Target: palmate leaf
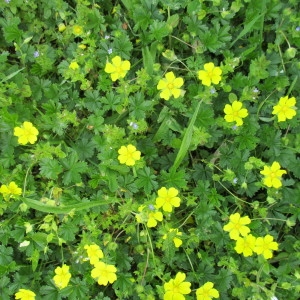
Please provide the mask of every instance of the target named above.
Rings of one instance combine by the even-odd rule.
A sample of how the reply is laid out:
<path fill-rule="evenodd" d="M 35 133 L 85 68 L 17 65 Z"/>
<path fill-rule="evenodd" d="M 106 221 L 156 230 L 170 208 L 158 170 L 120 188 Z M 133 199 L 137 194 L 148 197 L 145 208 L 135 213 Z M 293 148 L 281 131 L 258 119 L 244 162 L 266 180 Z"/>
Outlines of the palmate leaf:
<path fill-rule="evenodd" d="M 5 247 L 4 245 L 0 245 L 0 264 L 3 265 L 9 264 L 12 260 L 13 249 L 10 247 Z"/>
<path fill-rule="evenodd" d="M 40 171 L 41 175 L 47 177 L 45 178 L 53 179 L 53 180 L 57 179 L 59 174 L 63 171 L 63 169 L 61 165 L 57 160 L 51 159 L 45 158 L 47 159 L 43 159 L 40 163 Z"/>
<path fill-rule="evenodd" d="M 132 275 L 128 273 L 121 273 L 117 275 L 117 280 L 113 285 L 113 286 L 116 292 L 119 296 L 120 297 L 125 297 L 125 299 L 130 295 L 132 295 L 134 285 L 132 283 L 131 278 L 132 280 Z"/>
<path fill-rule="evenodd" d="M 49 286 L 43 286 L 40 288 L 40 292 L 43 296 L 42 299 L 45 300 L 54 300 L 52 299 L 60 300 L 62 299 L 60 293 L 59 289 L 57 288 L 53 285 Z"/>
<path fill-rule="evenodd" d="M 158 185 L 157 181 L 155 180 L 156 178 L 156 176 L 152 173 L 150 168 L 149 167 L 145 167 L 145 168 L 140 170 L 137 172 L 138 178 L 135 182 L 136 186 L 139 188 L 143 188 L 146 194 L 147 193 L 148 194 L 153 190 L 157 189 Z"/>
<path fill-rule="evenodd" d="M 86 172 L 88 168 L 87 163 L 86 163 L 82 161 L 78 161 L 78 157 L 76 153 L 72 152 L 69 156 L 62 160 L 61 161 L 62 165 L 67 169 L 63 176 L 63 183 L 67 185 L 71 183 L 77 183 L 81 182 L 81 175 L 79 174 Z"/>

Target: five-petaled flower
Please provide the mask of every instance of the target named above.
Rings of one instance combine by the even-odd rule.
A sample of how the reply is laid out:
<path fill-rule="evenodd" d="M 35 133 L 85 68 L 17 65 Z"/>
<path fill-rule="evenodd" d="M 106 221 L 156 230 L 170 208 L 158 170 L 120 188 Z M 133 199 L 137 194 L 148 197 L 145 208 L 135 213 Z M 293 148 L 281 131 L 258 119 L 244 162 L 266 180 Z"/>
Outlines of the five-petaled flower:
<path fill-rule="evenodd" d="M 210 300 L 213 298 L 219 298 L 219 293 L 214 287 L 213 289 L 214 285 L 212 282 L 206 282 L 206 283 L 196 290 L 196 294 L 197 300 Z"/>
<path fill-rule="evenodd" d="M 90 264 L 95 265 L 99 260 L 100 259 L 104 257 L 103 253 L 99 246 L 94 244 L 90 245 L 86 245 L 85 244 L 84 249 L 86 249 L 88 257 L 90 261 Z"/>
<path fill-rule="evenodd" d="M 35 298 L 36 294 L 30 290 L 24 289 L 19 289 L 19 290 L 15 295 L 15 299 L 26 300 L 35 300 Z"/>
<path fill-rule="evenodd" d="M 216 84 L 217 84 L 221 81 L 221 77 L 222 71 L 220 67 L 214 66 L 214 63 L 210 62 L 211 63 L 206 63 L 204 66 L 204 70 L 202 70 L 198 71 L 198 77 L 202 82 L 203 85 L 207 86 L 211 86 L 211 83 Z"/>
<path fill-rule="evenodd" d="M 162 212 L 158 211 L 156 206 L 153 206 L 153 210 L 148 207 L 147 209 L 145 205 L 143 205 L 138 208 L 139 213 L 135 215 L 138 222 L 139 223 L 146 223 L 149 228 L 155 227 L 157 225 L 157 221 L 161 221 L 160 222 L 163 220 L 163 216 Z"/>
<path fill-rule="evenodd" d="M 273 107 L 273 109 L 272 114 L 276 114 L 278 118 L 278 122 L 282 122 L 287 120 L 285 119 L 292 119 L 296 114 L 296 109 L 295 104 L 296 106 L 296 101 L 295 97 L 288 98 L 288 96 L 286 96 L 280 98 L 278 104 Z"/>
<path fill-rule="evenodd" d="M 186 276 L 184 273 L 180 272 L 179 271 L 176 275 L 175 279 L 171 279 L 170 281 L 165 283 L 164 286 L 165 293 L 164 294 L 164 300 L 175 300 L 173 299 L 179 300 L 183 300 L 185 299 L 184 295 L 189 294 L 191 291 L 190 287 L 192 283 L 185 281 Z"/>
<path fill-rule="evenodd" d="M 83 33 L 83 29 L 82 26 L 76 25 L 74 25 L 73 28 L 73 34 L 76 35 L 81 35 Z"/>
<path fill-rule="evenodd" d="M 165 74 L 165 78 L 159 80 L 157 87 L 158 90 L 162 90 L 160 94 L 160 97 L 168 101 L 171 96 L 174 96 L 174 98 L 178 98 L 181 94 L 182 90 L 180 88 L 183 84 L 184 82 L 182 78 L 178 77 L 176 78 L 173 72 L 169 72 Z"/>
<path fill-rule="evenodd" d="M 177 236 L 182 236 L 182 231 L 181 233 L 178 229 L 174 229 L 172 228 L 170 229 L 168 234 L 164 234 L 163 237 L 163 239 L 167 239 L 168 235 L 172 237 L 173 239 L 174 244 L 176 248 L 179 248 L 182 244 L 182 240 Z"/>
<path fill-rule="evenodd" d="M 228 104 L 225 105 L 224 111 L 225 115 L 224 117 L 226 122 L 236 122 L 236 126 L 240 126 L 243 124 L 243 120 L 242 119 L 248 116 L 248 111 L 246 108 L 242 108 L 242 102 L 238 101 L 233 101 L 232 105 Z"/>
<path fill-rule="evenodd" d="M 1 185 L 0 190 L 0 192 L 3 196 L 5 200 L 8 200 L 10 198 L 14 198 L 14 196 L 18 196 L 21 195 L 22 191 L 17 185 L 14 181 L 13 181 L 6 185 Z"/>
<path fill-rule="evenodd" d="M 267 235 L 264 237 L 258 237 L 256 240 L 254 252 L 255 252 L 259 255 L 262 254 L 266 260 L 273 257 L 273 253 L 272 250 L 278 250 L 278 243 L 274 241 L 273 242 L 273 238 L 271 235 Z"/>
<path fill-rule="evenodd" d="M 253 235 L 250 234 L 243 237 L 238 237 L 238 239 L 236 241 L 236 245 L 234 249 L 235 249 L 238 254 L 242 254 L 241 253 L 246 257 L 251 256 L 253 253 L 255 247 L 256 239 Z"/>
<path fill-rule="evenodd" d="M 121 146 L 121 147 L 118 151 L 119 154 L 118 159 L 121 164 L 126 164 L 127 166 L 131 166 L 135 165 L 135 162 L 140 159 L 141 153 L 141 152 L 136 149 L 136 147 L 130 144 L 126 146 Z"/>
<path fill-rule="evenodd" d="M 94 269 L 91 272 L 91 274 L 92 278 L 96 279 L 99 285 L 104 285 L 105 287 L 108 283 L 113 283 L 117 278 L 116 274 L 117 270 L 115 266 L 113 265 L 105 264 L 104 262 L 100 261 L 99 261 L 94 265 Z"/>
<path fill-rule="evenodd" d="M 131 63 L 127 60 L 122 61 L 120 56 L 114 56 L 116 57 L 112 58 L 112 63 L 108 62 L 106 64 L 104 71 L 109 74 L 110 74 L 112 81 L 115 81 L 119 79 L 124 78 L 129 70 L 130 70 Z"/>
<path fill-rule="evenodd" d="M 172 187 L 168 189 L 166 187 L 162 187 L 162 188 L 158 190 L 158 196 L 156 199 L 156 204 L 158 208 L 162 207 L 163 210 L 167 212 L 172 212 L 173 207 L 179 207 L 180 205 L 180 199 L 181 198 L 177 197 L 178 193 L 178 190 Z"/>
<path fill-rule="evenodd" d="M 37 128 L 35 128 L 31 122 L 26 121 L 19 127 L 15 127 L 14 130 L 14 136 L 17 136 L 18 138 L 18 143 L 22 145 L 24 145 L 28 143 L 33 144 L 37 141 L 37 136 L 39 132 L 38 132 Z"/>
<path fill-rule="evenodd" d="M 251 222 L 250 218 L 248 216 L 242 217 L 241 217 L 239 213 L 235 213 L 235 214 L 230 215 L 230 220 L 228 224 L 227 224 L 223 227 L 224 231 L 230 232 L 229 233 L 229 235 L 231 239 L 236 240 L 238 239 L 240 235 L 245 236 L 250 232 L 250 230 L 246 225 L 250 224 Z"/>
<path fill-rule="evenodd" d="M 268 187 L 280 188 L 282 186 L 281 179 L 282 175 L 288 173 L 284 170 L 281 170 L 280 167 L 281 167 L 279 163 L 275 161 L 273 163 L 271 167 L 267 166 L 264 166 L 264 168 L 260 173 L 265 176 L 263 180 L 263 183 Z"/>
<path fill-rule="evenodd" d="M 69 68 L 73 70 L 77 70 L 79 67 L 78 63 L 76 61 L 72 61 L 69 66 Z"/>
<path fill-rule="evenodd" d="M 69 271 L 69 266 L 68 266 L 64 264 L 63 263 L 62 267 L 57 267 L 55 270 L 55 274 L 56 274 L 53 278 L 55 285 L 60 289 L 61 289 L 65 288 L 68 284 L 71 277 L 71 275 Z"/>

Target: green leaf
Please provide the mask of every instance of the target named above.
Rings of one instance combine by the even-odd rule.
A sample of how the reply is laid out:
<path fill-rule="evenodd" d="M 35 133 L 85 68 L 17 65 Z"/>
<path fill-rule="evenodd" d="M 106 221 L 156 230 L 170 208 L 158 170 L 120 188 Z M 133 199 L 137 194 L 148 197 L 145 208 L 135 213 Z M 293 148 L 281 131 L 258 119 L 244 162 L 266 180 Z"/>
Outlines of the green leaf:
<path fill-rule="evenodd" d="M 54 300 L 52 299 L 60 300 L 62 299 L 60 295 L 60 290 L 53 285 L 51 286 L 43 286 L 40 288 L 40 292 L 43 296 L 42 295 L 42 299 L 47 300 Z"/>
<path fill-rule="evenodd" d="M 194 124 L 196 120 L 202 101 L 200 101 L 197 106 L 195 111 L 191 119 L 189 124 L 182 141 L 180 148 L 173 165 L 171 169 L 175 172 L 186 155 L 190 146 L 192 139 L 193 130 Z"/>
<path fill-rule="evenodd" d="M 22 68 L 10 74 L 1 80 L 1 82 L 3 82 L 7 81 L 15 76 L 23 70 L 26 68 Z"/>
<path fill-rule="evenodd" d="M 19 43 L 23 34 L 23 31 L 19 29 L 17 25 L 13 24 L 6 27 L 4 27 L 4 36 L 7 42 L 9 43 L 14 41 L 18 43 Z"/>
<path fill-rule="evenodd" d="M 260 14 L 262 15 L 256 15 L 256 17 L 255 17 L 247 24 L 245 24 L 244 28 L 239 34 L 237 38 L 230 44 L 229 48 L 233 48 L 231 47 L 240 39 L 249 32 L 250 32 L 252 28 L 258 19 L 264 16 L 264 14 Z"/>
<path fill-rule="evenodd" d="M 174 187 L 178 189 L 182 189 L 182 188 L 186 187 L 187 184 L 185 171 L 184 170 L 174 171 L 168 172 L 164 170 L 162 170 L 161 175 L 161 179 L 164 186 L 170 187 Z"/>
<path fill-rule="evenodd" d="M 78 158 L 76 152 L 72 152 L 69 156 L 62 160 L 61 161 L 62 165 L 67 169 L 63 176 L 63 183 L 67 185 L 71 183 L 77 183 L 81 182 L 81 175 L 79 174 L 86 172 L 88 168 L 87 163 L 82 161 L 78 161 Z"/>
<path fill-rule="evenodd" d="M 12 260 L 13 248 L 9 247 L 5 247 L 4 245 L 0 245 L 0 265 L 5 265 L 9 264 Z"/>
<path fill-rule="evenodd" d="M 169 28 L 168 27 L 166 22 L 161 22 L 157 20 L 154 20 L 152 24 L 151 24 L 149 28 L 150 30 L 150 35 L 149 35 L 152 40 L 155 40 L 160 41 L 171 32 Z"/>
<path fill-rule="evenodd" d="M 146 194 L 151 194 L 149 193 L 153 190 L 156 190 L 158 186 L 158 184 L 156 180 L 156 176 L 154 175 L 149 167 L 145 167 L 144 169 L 138 170 L 137 174 L 138 178 L 135 182 L 137 187 L 139 188 L 143 188 Z"/>
<path fill-rule="evenodd" d="M 71 212 L 72 210 L 79 211 L 89 209 L 95 207 L 109 204 L 118 202 L 115 199 L 99 201 L 87 202 L 69 205 L 51 206 L 39 201 L 27 198 L 22 197 L 21 200 L 30 207 L 36 210 L 41 211 L 46 213 L 63 214 L 67 214 Z"/>
<path fill-rule="evenodd" d="M 75 234 L 78 230 L 78 226 L 74 224 L 71 222 L 66 222 L 68 223 L 64 223 L 60 226 L 59 227 L 58 231 L 58 235 L 66 241 L 71 241 L 75 239 Z"/>
<path fill-rule="evenodd" d="M 54 159 L 50 159 L 46 158 L 47 159 L 42 159 L 40 163 L 40 171 L 41 175 L 46 177 L 47 178 L 55 180 L 57 179 L 59 174 L 63 171 L 63 169 L 61 165 L 58 161 Z"/>

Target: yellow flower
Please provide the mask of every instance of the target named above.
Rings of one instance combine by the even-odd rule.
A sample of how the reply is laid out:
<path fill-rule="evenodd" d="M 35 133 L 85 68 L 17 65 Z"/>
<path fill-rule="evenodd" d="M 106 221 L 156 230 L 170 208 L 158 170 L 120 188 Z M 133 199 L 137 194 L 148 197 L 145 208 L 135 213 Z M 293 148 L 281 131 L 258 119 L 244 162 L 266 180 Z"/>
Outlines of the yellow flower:
<path fill-rule="evenodd" d="M 88 47 L 84 44 L 80 44 L 78 47 L 83 50 L 87 48 Z"/>
<path fill-rule="evenodd" d="M 224 110 L 225 114 L 226 114 L 224 118 L 225 118 L 226 122 L 236 122 L 237 127 L 238 126 L 240 126 L 243 124 L 243 120 L 242 119 L 248 116 L 248 112 L 246 108 L 242 108 L 242 102 L 238 101 L 235 101 L 231 104 L 233 105 L 226 104 Z"/>
<path fill-rule="evenodd" d="M 0 188 L 0 193 L 3 194 L 4 199 L 7 200 L 10 198 L 14 198 L 15 194 L 16 196 L 21 195 L 22 191 L 21 188 L 18 187 L 16 183 L 12 181 L 7 185 L 2 185 Z"/>
<path fill-rule="evenodd" d="M 185 298 L 183 295 L 189 294 L 191 291 L 190 287 L 192 283 L 184 281 L 186 277 L 185 273 L 179 272 L 176 275 L 175 279 L 171 279 L 170 281 L 165 283 L 164 286 L 165 293 L 164 294 L 164 300 L 184 300 Z"/>
<path fill-rule="evenodd" d="M 250 229 L 246 226 L 244 226 L 251 223 L 249 216 L 241 217 L 239 213 L 235 213 L 235 214 L 230 215 L 230 219 L 229 223 L 224 226 L 223 229 L 225 231 L 229 232 L 229 235 L 231 239 L 236 240 L 238 239 L 240 235 L 245 236 L 250 232 Z"/>
<path fill-rule="evenodd" d="M 83 28 L 82 27 L 78 25 L 74 25 L 73 28 L 73 34 L 76 35 L 81 35 L 83 32 Z"/>
<path fill-rule="evenodd" d="M 18 143 L 22 145 L 24 145 L 28 143 L 33 144 L 37 141 L 37 136 L 39 132 L 38 132 L 37 128 L 35 128 L 31 122 L 29 122 L 25 121 L 20 127 L 15 127 L 14 130 L 14 136 L 17 136 L 18 138 Z"/>
<path fill-rule="evenodd" d="M 69 67 L 70 69 L 75 70 L 79 68 L 79 66 L 77 62 L 75 61 L 74 61 L 70 63 Z"/>
<path fill-rule="evenodd" d="M 174 236 L 173 239 L 174 244 L 176 248 L 179 248 L 182 244 L 182 240 L 176 236 L 182 236 L 182 232 L 181 232 L 177 229 L 173 229 L 172 227 L 169 231 L 169 235 L 170 235 Z M 163 237 L 163 239 L 167 239 L 168 235 L 166 233 Z M 175 232 L 175 237 L 174 234 L 174 233 L 171 232 Z"/>
<path fill-rule="evenodd" d="M 201 81 L 202 79 L 202 84 L 206 86 L 211 86 L 211 83 L 216 84 L 217 84 L 221 81 L 221 77 L 222 71 L 220 67 L 216 67 L 215 68 L 214 63 L 210 62 L 211 63 L 206 63 L 204 66 L 204 70 L 202 70 L 198 71 L 198 77 Z"/>
<path fill-rule="evenodd" d="M 96 279 L 99 285 L 104 285 L 105 287 L 108 283 L 113 283 L 117 278 L 116 274 L 115 274 L 117 270 L 115 266 L 107 264 L 101 261 L 99 261 L 93 266 L 95 267 L 91 272 L 91 274 L 92 278 Z"/>
<path fill-rule="evenodd" d="M 63 32 L 66 28 L 65 24 L 64 23 L 60 23 L 58 26 L 58 28 L 59 32 Z"/>
<path fill-rule="evenodd" d="M 112 63 L 107 62 L 104 71 L 109 74 L 110 74 L 112 81 L 115 81 L 121 78 L 124 78 L 129 70 L 130 70 L 130 62 L 127 60 L 122 61 L 120 56 L 116 56 L 112 59 Z"/>
<path fill-rule="evenodd" d="M 272 165 L 271 167 L 267 166 L 264 166 L 264 170 L 260 171 L 261 174 L 265 176 L 263 180 L 263 183 L 268 187 L 280 188 L 282 186 L 281 179 L 282 175 L 288 173 L 284 170 L 282 170 L 280 169 L 280 165 L 279 163 L 275 161 Z"/>
<path fill-rule="evenodd" d="M 250 234 L 243 237 L 238 237 L 238 239 L 236 241 L 236 245 L 234 249 L 235 249 L 238 254 L 242 254 L 241 253 L 246 257 L 251 256 L 253 253 L 255 246 L 256 238 L 252 235 Z"/>
<path fill-rule="evenodd" d="M 19 290 L 15 295 L 15 299 L 26 300 L 35 300 L 35 297 L 37 295 L 33 292 L 29 290 L 23 289 L 19 289 Z"/>
<path fill-rule="evenodd" d="M 214 284 L 211 282 L 206 282 L 205 284 L 196 290 L 196 292 L 197 300 L 210 300 L 213 298 L 219 298 L 219 292 L 215 289 L 213 288 Z"/>
<path fill-rule="evenodd" d="M 158 90 L 162 90 L 160 94 L 160 97 L 168 101 L 171 96 L 174 96 L 174 98 L 178 98 L 181 94 L 182 90 L 179 88 L 183 85 L 184 81 L 181 77 L 176 78 L 173 72 L 169 72 L 165 74 L 165 78 L 159 80 L 157 87 Z"/>
<path fill-rule="evenodd" d="M 138 210 L 140 213 L 136 215 L 136 218 L 139 223 L 147 223 L 147 227 L 151 228 L 156 226 L 157 225 L 157 221 L 162 221 L 163 219 L 163 214 L 159 211 L 155 210 L 158 208 L 152 205 L 149 205 L 149 210 L 147 210 L 145 209 L 145 205 L 143 205 L 139 207 Z"/>
<path fill-rule="evenodd" d="M 273 241 L 273 237 L 271 235 L 267 235 L 264 237 L 258 237 L 256 240 L 256 242 L 254 252 L 255 252 L 259 255 L 262 254 L 266 260 L 267 259 L 272 258 L 273 256 L 272 250 L 278 250 L 278 243 Z"/>
<path fill-rule="evenodd" d="M 180 205 L 180 201 L 181 201 L 179 197 L 177 197 L 178 193 L 178 190 L 172 187 L 169 189 L 164 188 L 166 187 L 162 187 L 162 188 L 158 190 L 158 196 L 160 196 L 156 198 L 156 204 L 158 208 L 162 207 L 164 211 L 168 212 L 172 212 L 173 207 L 179 207 Z"/>
<path fill-rule="evenodd" d="M 99 246 L 94 244 L 92 245 L 85 245 L 84 248 L 87 252 L 87 254 L 90 260 L 90 264 L 95 265 L 99 260 L 100 259 L 104 257 L 103 253 Z"/>
<path fill-rule="evenodd" d="M 284 96 L 286 97 L 281 97 L 277 105 L 274 106 L 272 114 L 276 114 L 278 118 L 278 122 L 282 122 L 287 120 L 285 119 L 292 119 L 296 114 L 296 109 L 295 104 L 296 106 L 296 101 L 295 97 L 288 98 L 288 96 Z"/>
<path fill-rule="evenodd" d="M 61 289 L 65 288 L 68 284 L 71 277 L 71 275 L 69 271 L 69 266 L 68 266 L 64 264 L 63 265 L 62 267 L 57 267 L 55 270 L 55 274 L 56 274 L 53 278 L 55 285 L 60 289 Z"/>
<path fill-rule="evenodd" d="M 135 165 L 135 162 L 140 159 L 141 152 L 137 150 L 136 151 L 136 147 L 130 144 L 127 146 L 121 146 L 121 147 L 118 151 L 119 154 L 118 159 L 121 164 L 126 164 L 127 166 L 131 166 Z"/>

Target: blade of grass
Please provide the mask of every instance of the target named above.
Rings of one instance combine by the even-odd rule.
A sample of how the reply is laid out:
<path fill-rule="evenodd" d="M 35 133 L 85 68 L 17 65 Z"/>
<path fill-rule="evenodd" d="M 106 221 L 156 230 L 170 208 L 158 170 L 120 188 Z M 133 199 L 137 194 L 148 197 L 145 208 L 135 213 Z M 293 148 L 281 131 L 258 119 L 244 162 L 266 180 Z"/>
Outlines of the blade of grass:
<path fill-rule="evenodd" d="M 236 39 L 231 43 L 230 48 L 240 39 L 250 31 L 251 31 L 252 28 L 258 19 L 264 16 L 264 12 L 263 14 L 259 15 L 256 16 L 252 21 L 248 23 L 240 33 Z"/>
<path fill-rule="evenodd" d="M 198 103 L 198 104 L 194 113 L 191 119 L 182 141 L 180 148 L 173 165 L 171 168 L 171 172 L 175 172 L 182 161 L 186 155 L 190 146 L 192 138 L 193 132 L 193 127 L 197 116 L 199 111 L 202 100 Z"/>
<path fill-rule="evenodd" d="M 6 81 L 10 79 L 15 76 L 25 68 L 22 68 L 20 69 L 19 70 L 12 73 L 1 80 L 1 83 Z"/>
<path fill-rule="evenodd" d="M 51 206 L 43 203 L 39 201 L 28 198 L 22 197 L 22 201 L 29 206 L 29 207 L 39 211 L 47 213 L 62 214 L 67 214 L 71 212 L 72 210 L 76 210 L 78 211 L 92 208 L 98 206 L 105 205 L 118 202 L 115 199 L 113 200 L 96 201 L 85 203 L 80 203 L 71 205 Z"/>

